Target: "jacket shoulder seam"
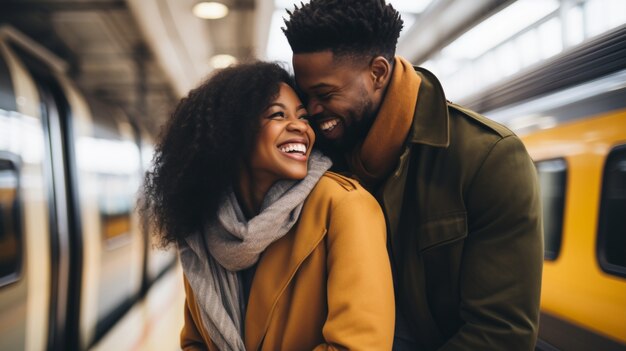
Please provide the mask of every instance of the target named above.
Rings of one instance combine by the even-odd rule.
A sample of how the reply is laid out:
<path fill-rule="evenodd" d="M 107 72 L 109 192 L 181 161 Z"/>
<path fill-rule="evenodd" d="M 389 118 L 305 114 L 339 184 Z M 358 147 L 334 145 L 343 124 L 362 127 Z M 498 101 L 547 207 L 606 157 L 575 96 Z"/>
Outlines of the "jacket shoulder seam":
<path fill-rule="evenodd" d="M 502 138 L 503 138 L 513 135 L 515 134 L 505 126 L 495 121 L 490 120 L 486 117 L 476 112 L 467 109 L 454 103 L 448 101 L 448 108 L 453 110 L 470 119 L 489 129 L 497 134 Z"/>
<path fill-rule="evenodd" d="M 339 185 L 344 189 L 347 191 L 353 191 L 357 190 L 358 186 L 358 181 L 357 181 L 353 179 L 331 171 L 327 171 L 324 175 L 324 177 L 334 181 L 333 182 Z"/>

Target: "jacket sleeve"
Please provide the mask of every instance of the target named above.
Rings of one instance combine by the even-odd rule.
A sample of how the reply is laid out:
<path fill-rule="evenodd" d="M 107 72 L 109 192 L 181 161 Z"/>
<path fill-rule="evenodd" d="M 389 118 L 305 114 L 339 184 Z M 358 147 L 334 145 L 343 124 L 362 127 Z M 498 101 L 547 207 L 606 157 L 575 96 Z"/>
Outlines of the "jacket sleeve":
<path fill-rule="evenodd" d="M 468 236 L 465 243 L 460 275 L 460 316 L 466 324 L 440 349 L 445 350 L 533 350 L 537 338 L 543 255 L 543 238 L 540 201 L 536 170 L 522 143 L 516 136 L 512 135 L 499 140 L 489 152 L 468 188 L 466 202 L 468 218 Z"/>
<path fill-rule="evenodd" d="M 187 351 L 195 351 L 208 350 L 207 346 L 204 342 L 194 319 L 192 308 L 195 312 L 195 298 L 185 277 L 184 281 L 186 296 L 184 307 L 184 324 L 180 336 L 180 345 L 182 350 Z"/>
<path fill-rule="evenodd" d="M 330 220 L 327 237 L 327 260 L 328 278 L 327 282 L 328 314 L 322 331 L 326 344 L 316 346 L 315 350 L 391 350 L 395 318 L 394 297 L 391 268 L 386 248 L 386 227 L 382 210 L 374 198 L 362 188 L 350 192 L 342 199 L 331 207 Z"/>

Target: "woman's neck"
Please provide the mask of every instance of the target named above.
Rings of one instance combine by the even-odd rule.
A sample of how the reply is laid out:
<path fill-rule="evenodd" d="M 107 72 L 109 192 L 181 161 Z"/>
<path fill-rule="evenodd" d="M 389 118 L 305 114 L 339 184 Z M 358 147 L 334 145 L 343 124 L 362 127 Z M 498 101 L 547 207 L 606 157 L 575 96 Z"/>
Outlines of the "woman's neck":
<path fill-rule="evenodd" d="M 274 182 L 260 177 L 253 178 L 250 171 L 246 171 L 241 172 L 239 182 L 237 187 L 235 187 L 235 194 L 240 203 L 245 216 L 249 219 L 259 214 L 261 206 L 267 192 L 273 183 Z"/>

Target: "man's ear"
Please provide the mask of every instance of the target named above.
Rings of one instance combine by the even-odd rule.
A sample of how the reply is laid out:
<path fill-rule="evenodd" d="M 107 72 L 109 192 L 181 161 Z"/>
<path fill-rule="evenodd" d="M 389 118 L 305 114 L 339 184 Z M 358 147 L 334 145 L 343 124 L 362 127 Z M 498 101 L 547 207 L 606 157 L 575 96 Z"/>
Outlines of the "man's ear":
<path fill-rule="evenodd" d="M 382 56 L 378 56 L 371 60 L 370 68 L 371 76 L 372 77 L 375 89 L 380 89 L 384 88 L 391 75 L 391 65 L 387 59 Z"/>

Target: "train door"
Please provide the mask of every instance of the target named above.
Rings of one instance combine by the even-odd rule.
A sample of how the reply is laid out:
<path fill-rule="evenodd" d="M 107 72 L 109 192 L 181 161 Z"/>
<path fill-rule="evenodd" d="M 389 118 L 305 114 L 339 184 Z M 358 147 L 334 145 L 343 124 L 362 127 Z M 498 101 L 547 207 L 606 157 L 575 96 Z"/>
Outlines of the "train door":
<path fill-rule="evenodd" d="M 0 350 L 41 350 L 50 346 L 49 331 L 52 303 L 50 293 L 52 276 L 50 246 L 52 234 L 51 190 L 49 154 L 46 145 L 46 123 L 41 113 L 41 101 L 35 84 L 25 68 L 11 51 L 4 41 L 0 39 L 0 326 Z"/>
<path fill-rule="evenodd" d="M 97 106 L 97 115 L 92 115 L 92 108 L 60 70 L 53 67 L 46 51 L 28 38 L 0 31 L 4 72 L 0 70 L 2 86 L 2 112 L 0 116 L 0 200 L 2 208 L 2 252 L 6 251 L 7 262 L 1 264 L 6 276 L 0 279 L 0 349 L 53 350 L 86 350 L 111 327 L 140 296 L 143 270 L 144 244 L 134 206 L 140 175 L 139 147 L 129 121 L 105 106 Z"/>
<path fill-rule="evenodd" d="M 55 178 L 60 179 L 65 189 L 66 198 L 63 204 L 66 210 L 68 251 L 61 255 L 60 272 L 67 272 L 68 278 L 55 292 L 68 303 L 62 307 L 59 301 L 59 316 L 64 310 L 67 323 L 60 334 L 64 339 L 62 350 L 86 350 L 101 338 L 140 297 L 144 259 L 144 239 L 139 228 L 138 215 L 135 210 L 135 198 L 140 180 L 140 162 L 139 147 L 135 139 L 135 134 L 127 116 L 121 110 L 95 100 L 86 100 L 66 77 L 58 72 L 47 75 L 37 73 L 35 67 L 29 66 L 42 87 L 54 100 L 45 105 L 58 107 L 58 118 L 50 121 L 58 120 L 58 128 L 51 127 L 52 144 L 61 150 L 65 173 Z M 59 133 L 57 139 L 52 133 L 56 129 Z"/>
<path fill-rule="evenodd" d="M 82 231 L 85 244 L 84 248 L 83 277 L 81 304 L 81 347 L 87 348 L 103 336 L 122 316 L 140 296 L 144 271 L 145 243 L 140 227 L 138 214 L 135 210 L 136 196 L 140 181 L 140 154 L 133 127 L 123 111 L 94 100 L 82 103 L 85 107 L 89 106 L 91 113 L 76 113 L 72 133 L 76 143 L 77 182 L 81 205 Z M 69 93 L 69 84 L 67 88 L 68 96 L 79 98 L 77 94 Z"/>

